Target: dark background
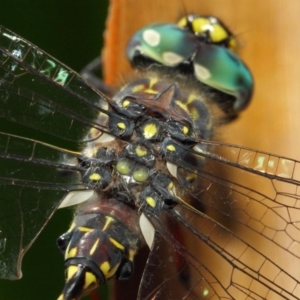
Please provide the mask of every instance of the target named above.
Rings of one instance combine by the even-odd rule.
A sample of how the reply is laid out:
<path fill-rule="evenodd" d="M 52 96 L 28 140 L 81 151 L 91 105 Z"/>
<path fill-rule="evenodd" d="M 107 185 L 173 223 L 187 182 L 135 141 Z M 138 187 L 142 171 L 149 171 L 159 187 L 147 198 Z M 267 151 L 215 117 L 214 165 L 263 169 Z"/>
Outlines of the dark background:
<path fill-rule="evenodd" d="M 79 71 L 89 62 L 99 54 L 102 46 L 103 33 L 107 12 L 108 0 L 90 0 L 82 1 L 60 0 L 0 0 L 0 24 L 10 29 L 41 48 L 73 69 Z M 63 258 L 56 246 L 56 238 L 68 229 L 72 216 L 72 209 L 58 210 L 45 229 L 25 256 L 23 263 L 23 278 L 18 281 L 10 281 L 0 280 L 0 299 L 11 300 L 36 300 L 52 300 L 57 299 L 64 285 L 64 273 Z"/>

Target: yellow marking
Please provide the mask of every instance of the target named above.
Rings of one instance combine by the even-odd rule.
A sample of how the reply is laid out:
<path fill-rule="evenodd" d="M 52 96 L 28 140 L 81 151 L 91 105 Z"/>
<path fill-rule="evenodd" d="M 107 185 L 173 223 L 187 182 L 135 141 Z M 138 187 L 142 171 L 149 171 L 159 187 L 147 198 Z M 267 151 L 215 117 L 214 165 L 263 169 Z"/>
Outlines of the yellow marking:
<path fill-rule="evenodd" d="M 93 273 L 86 271 L 85 274 L 85 282 L 83 288 L 84 290 L 91 286 L 93 284 L 97 284 L 97 280 L 95 275 Z"/>
<path fill-rule="evenodd" d="M 143 91 L 146 93 L 155 95 L 158 94 L 158 91 L 157 91 L 153 89 L 148 88 Z"/>
<path fill-rule="evenodd" d="M 187 135 L 189 131 L 189 128 L 185 126 L 183 126 L 182 129 L 182 133 L 185 135 Z"/>
<path fill-rule="evenodd" d="M 124 250 L 125 248 L 123 245 L 114 239 L 110 237 L 109 239 L 112 244 L 117 248 L 121 250 Z"/>
<path fill-rule="evenodd" d="M 200 119 L 199 111 L 197 109 L 193 108 L 192 108 L 190 113 L 192 117 L 193 121 L 194 119 L 195 121 Z"/>
<path fill-rule="evenodd" d="M 150 78 L 149 87 L 152 89 L 154 85 L 158 82 L 158 78 L 156 77 L 152 77 Z"/>
<path fill-rule="evenodd" d="M 94 229 L 86 227 L 81 226 L 77 228 L 79 229 L 78 230 L 82 232 L 92 232 Z"/>
<path fill-rule="evenodd" d="M 140 146 L 137 146 L 135 149 L 135 153 L 138 155 L 136 156 L 143 157 L 146 155 L 147 155 L 147 151 L 144 147 Z"/>
<path fill-rule="evenodd" d="M 93 255 L 99 243 L 100 239 L 98 238 L 95 242 L 91 248 L 89 252 L 90 255 Z"/>
<path fill-rule="evenodd" d="M 73 221 L 68 231 L 66 232 L 70 232 L 75 228 L 75 224 Z"/>
<path fill-rule="evenodd" d="M 171 190 L 174 186 L 174 183 L 172 181 L 168 184 L 167 189 Z"/>
<path fill-rule="evenodd" d="M 167 150 L 171 152 L 175 152 L 176 150 L 175 146 L 171 144 L 172 145 L 168 145 L 166 148 Z"/>
<path fill-rule="evenodd" d="M 100 266 L 100 269 L 103 273 L 106 278 L 107 278 L 107 273 L 108 275 L 111 267 L 109 262 L 108 261 L 104 261 Z"/>
<path fill-rule="evenodd" d="M 200 100 L 196 94 L 191 93 L 188 98 L 186 104 L 190 104 L 194 102 L 195 101 L 200 101 Z"/>
<path fill-rule="evenodd" d="M 203 33 L 208 30 L 209 30 L 210 26 L 211 28 L 212 26 L 207 18 L 202 18 L 201 17 L 194 19 L 192 22 L 192 30 L 196 33 Z"/>
<path fill-rule="evenodd" d="M 187 25 L 187 17 L 184 17 L 180 19 L 177 23 L 178 26 L 181 27 L 186 27 Z"/>
<path fill-rule="evenodd" d="M 67 259 L 71 258 L 76 256 L 77 251 L 77 247 L 73 247 L 75 248 L 70 249 L 70 251 L 68 251 L 66 257 L 67 255 Z"/>
<path fill-rule="evenodd" d="M 66 281 L 68 282 L 74 275 L 78 270 L 78 266 L 74 265 L 70 265 L 67 269 L 67 277 Z"/>
<path fill-rule="evenodd" d="M 117 123 L 118 128 L 124 130 L 126 127 L 125 123 L 121 122 L 119 123 Z"/>
<path fill-rule="evenodd" d="M 101 174 L 95 173 L 94 173 L 90 175 L 89 178 L 90 180 L 95 181 L 99 181 L 103 178 L 99 175 Z"/>
<path fill-rule="evenodd" d="M 128 259 L 133 262 L 134 258 L 134 256 L 135 256 L 137 251 L 133 249 L 129 249 L 129 252 Z"/>
<path fill-rule="evenodd" d="M 235 38 L 231 38 L 228 44 L 228 48 L 232 50 L 233 51 L 235 51 L 237 47 L 237 40 Z"/>
<path fill-rule="evenodd" d="M 65 260 L 68 258 L 68 256 L 67 258 L 70 247 L 70 243 L 68 243 L 67 249 L 65 251 L 64 256 Z"/>
<path fill-rule="evenodd" d="M 186 176 L 185 180 L 190 182 L 194 181 L 197 177 L 197 175 L 193 173 L 189 172 L 189 175 Z"/>
<path fill-rule="evenodd" d="M 175 101 L 176 105 L 177 105 L 186 112 L 189 113 L 189 110 L 186 104 L 179 100 L 177 100 Z"/>
<path fill-rule="evenodd" d="M 110 223 L 115 222 L 115 219 L 109 216 L 106 216 L 106 221 L 104 225 L 103 230 L 104 231 L 107 229 L 110 224 Z"/>
<path fill-rule="evenodd" d="M 145 89 L 145 85 L 141 84 L 139 85 L 137 85 L 133 87 L 131 92 L 134 93 L 136 93 L 141 91 Z"/>
<path fill-rule="evenodd" d="M 57 300 L 64 300 L 64 295 L 62 294 L 61 293 Z"/>
<path fill-rule="evenodd" d="M 157 133 L 158 128 L 157 128 L 156 124 L 152 123 L 148 124 L 142 129 L 144 129 L 144 133 L 143 133 L 145 138 L 148 139 L 149 139 L 156 135 Z"/>
<path fill-rule="evenodd" d="M 219 24 L 214 24 L 213 27 L 213 29 L 210 34 L 211 38 L 213 42 L 219 42 L 223 40 L 224 40 L 229 37 L 227 32 L 224 28 L 224 27 Z"/>
<path fill-rule="evenodd" d="M 122 104 L 122 107 L 126 108 L 127 107 L 130 105 L 130 101 L 128 100 L 124 100 Z"/>
<path fill-rule="evenodd" d="M 156 200 L 152 197 L 146 197 L 146 202 L 150 207 L 154 208 L 156 205 Z"/>
<path fill-rule="evenodd" d="M 116 272 L 119 267 L 120 264 L 116 264 L 111 270 L 110 267 L 111 267 L 109 263 L 108 262 L 104 262 L 100 265 L 100 269 L 103 273 L 106 279 L 108 279 L 112 277 Z"/>

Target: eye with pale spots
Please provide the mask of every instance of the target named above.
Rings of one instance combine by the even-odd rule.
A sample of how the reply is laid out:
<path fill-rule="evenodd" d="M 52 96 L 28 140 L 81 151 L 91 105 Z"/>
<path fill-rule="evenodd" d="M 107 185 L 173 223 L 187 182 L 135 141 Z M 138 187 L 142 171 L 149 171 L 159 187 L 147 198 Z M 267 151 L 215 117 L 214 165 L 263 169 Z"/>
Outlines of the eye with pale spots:
<path fill-rule="evenodd" d="M 143 32 L 143 40 L 148 44 L 153 47 L 155 47 L 159 45 L 160 41 L 160 36 L 159 32 L 158 32 L 154 30 L 148 29 Z"/>

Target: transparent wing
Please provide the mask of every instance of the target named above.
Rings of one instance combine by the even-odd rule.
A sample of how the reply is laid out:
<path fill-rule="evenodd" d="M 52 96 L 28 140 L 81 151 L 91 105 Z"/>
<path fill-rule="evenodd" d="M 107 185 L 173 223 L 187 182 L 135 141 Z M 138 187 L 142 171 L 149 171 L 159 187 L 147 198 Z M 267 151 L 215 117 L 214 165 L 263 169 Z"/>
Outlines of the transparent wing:
<path fill-rule="evenodd" d="M 0 121 L 3 125 L 1 130 L 7 132 L 32 138 L 36 140 L 50 142 L 57 146 L 77 151 L 81 149 L 87 141 L 87 133 L 92 126 L 105 132 L 107 128 L 96 121 L 101 111 L 104 115 L 108 115 L 108 102 L 104 95 L 94 89 L 76 73 L 32 44 L 7 29 L 0 27 Z"/>
<path fill-rule="evenodd" d="M 80 167 L 77 166 L 77 157 L 62 150 L 32 140 L 11 135 L 10 134 L 0 133 L 0 274 L 2 278 L 15 279 L 21 277 L 21 262 L 24 255 L 56 209 L 62 199 L 71 191 L 85 189 L 81 181 Z"/>
<path fill-rule="evenodd" d="M 108 120 L 108 103 L 104 95 L 90 87 L 80 76 L 38 48 L 12 32 L 0 26 L 0 204 L 0 277 L 14 279 L 21 277 L 21 261 L 23 256 L 57 208 L 61 200 L 71 191 L 84 189 L 81 179 L 77 158 L 82 150 L 91 139 L 88 133 L 91 128 L 96 128 L 93 138 L 97 138 L 107 130 L 104 120 Z"/>
<path fill-rule="evenodd" d="M 241 147 L 210 142 L 203 142 L 192 150 L 180 148 L 180 144 L 176 145 L 179 155 L 167 158 L 178 165 L 199 175 L 189 192 L 192 198 L 173 209 L 167 210 L 159 220 L 152 215 L 152 221 L 156 226 L 158 235 L 149 258 L 141 288 L 141 299 L 163 299 L 175 297 L 176 293 L 183 299 L 300 299 L 299 280 L 300 276 L 299 225 L 300 218 L 299 209 L 299 162 L 294 160 Z M 154 250 L 163 248 L 166 254 L 166 260 L 159 259 Z M 170 291 L 173 285 L 177 287 L 174 295 Z M 150 289 L 149 281 L 154 284 Z M 155 281 L 155 274 L 159 274 Z M 174 263 L 179 259 L 180 263 Z M 163 268 L 164 272 L 158 270 Z"/>

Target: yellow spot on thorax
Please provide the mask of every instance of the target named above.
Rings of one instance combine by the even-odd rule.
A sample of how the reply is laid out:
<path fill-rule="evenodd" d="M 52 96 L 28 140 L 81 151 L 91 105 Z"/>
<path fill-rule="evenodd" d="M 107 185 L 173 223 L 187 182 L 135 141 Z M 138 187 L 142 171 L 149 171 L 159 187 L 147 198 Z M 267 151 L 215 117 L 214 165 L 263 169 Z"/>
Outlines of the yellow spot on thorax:
<path fill-rule="evenodd" d="M 103 178 L 99 175 L 101 174 L 95 173 L 94 173 L 90 175 L 89 178 L 90 180 L 95 181 L 99 181 Z"/>
<path fill-rule="evenodd" d="M 124 100 L 122 104 L 122 107 L 126 108 L 127 107 L 130 105 L 130 101 L 128 100 Z"/>
<path fill-rule="evenodd" d="M 147 90 L 146 88 L 144 92 L 146 93 L 155 95 L 158 94 L 158 91 L 157 91 L 153 89 L 148 88 Z"/>
<path fill-rule="evenodd" d="M 149 87 L 152 89 L 154 85 L 158 82 L 158 78 L 156 77 L 152 77 L 150 78 Z"/>
<path fill-rule="evenodd" d="M 141 91 L 146 87 L 144 85 L 140 84 L 141 85 L 136 85 L 132 88 L 131 92 L 134 93 L 136 93 Z"/>
<path fill-rule="evenodd" d="M 109 216 L 106 216 L 106 221 L 102 230 L 104 231 L 109 227 L 110 223 L 116 222 L 115 221 L 115 219 Z"/>
<path fill-rule="evenodd" d="M 144 147 L 138 146 L 135 148 L 135 153 L 138 155 L 136 156 L 143 157 L 146 155 L 147 155 L 147 151 Z"/>
<path fill-rule="evenodd" d="M 190 113 L 191 113 L 191 116 L 194 121 L 196 121 L 200 119 L 199 111 L 198 110 L 193 108 Z"/>
<path fill-rule="evenodd" d="M 189 128 L 187 126 L 183 126 L 182 129 L 182 133 L 185 135 L 187 135 L 189 131 Z"/>
<path fill-rule="evenodd" d="M 171 144 L 172 145 L 168 145 L 166 148 L 167 150 L 171 152 L 175 152 L 176 150 L 175 146 Z"/>
<path fill-rule="evenodd" d="M 125 123 L 121 122 L 117 123 L 118 128 L 122 130 L 126 129 L 126 127 Z"/>
<path fill-rule="evenodd" d="M 186 104 L 179 100 L 177 100 L 175 101 L 176 105 L 177 105 L 186 112 L 189 113 L 189 112 L 188 108 Z"/>
<path fill-rule="evenodd" d="M 146 202 L 150 207 L 154 208 L 156 205 L 156 200 L 152 197 L 146 197 Z"/>
<path fill-rule="evenodd" d="M 148 124 L 143 128 L 144 130 L 143 134 L 146 139 L 150 139 L 151 138 L 157 134 L 157 128 L 156 124 L 152 123 Z"/>
<path fill-rule="evenodd" d="M 167 189 L 171 190 L 174 186 L 174 183 L 172 181 L 168 184 Z"/>

